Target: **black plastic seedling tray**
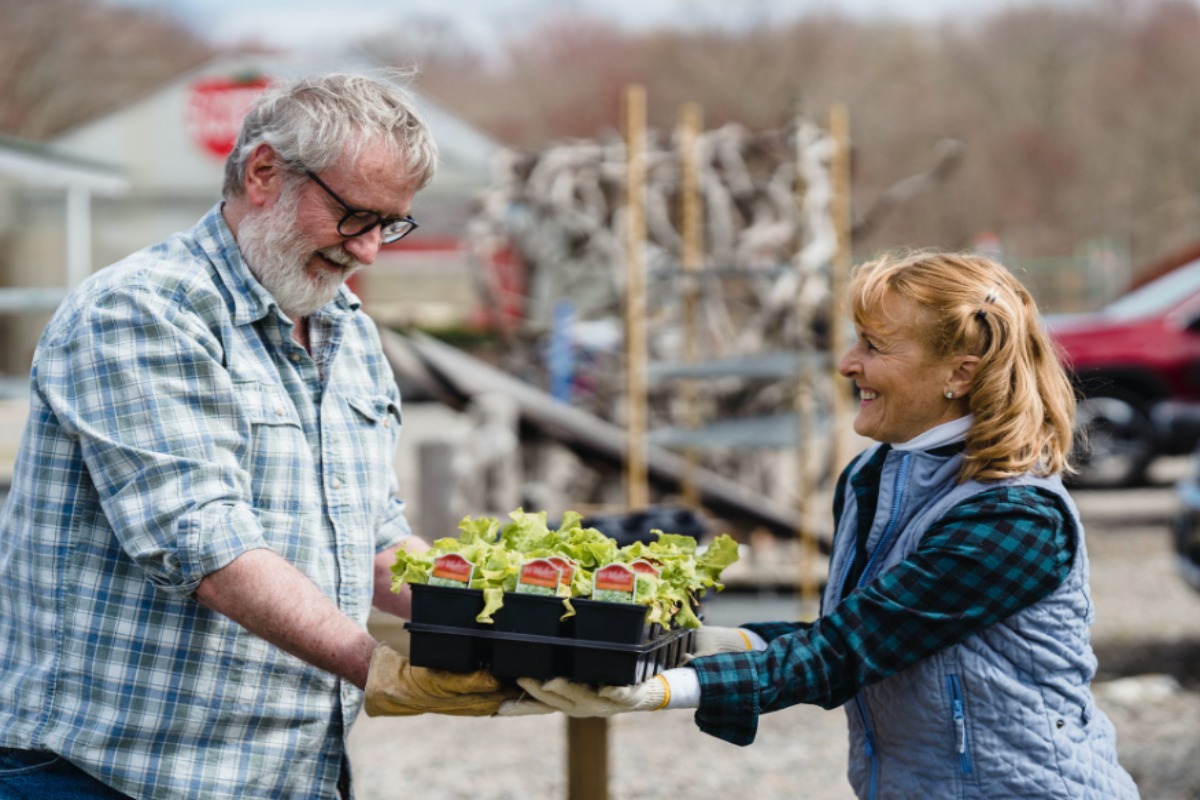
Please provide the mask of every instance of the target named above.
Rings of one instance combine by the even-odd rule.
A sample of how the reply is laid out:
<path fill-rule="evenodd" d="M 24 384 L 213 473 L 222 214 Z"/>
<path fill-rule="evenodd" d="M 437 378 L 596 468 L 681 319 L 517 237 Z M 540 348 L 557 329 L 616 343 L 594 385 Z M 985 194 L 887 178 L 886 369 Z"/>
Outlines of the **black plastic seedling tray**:
<path fill-rule="evenodd" d="M 646 606 L 573 598 L 576 614 L 563 620 L 564 607 L 560 598 L 507 593 L 503 607 L 495 614 L 493 626 L 474 621 L 483 606 L 481 591 L 414 584 L 413 589 L 413 619 L 407 626 L 411 634 L 410 657 L 414 665 L 464 672 L 487 667 L 498 677 L 566 678 L 587 683 L 614 685 L 634 684 L 683 663 L 694 633 L 693 629 L 667 629 L 645 623 Z"/>
<path fill-rule="evenodd" d="M 689 628 L 671 630 L 655 640 L 639 644 L 630 644 L 534 635 L 494 630 L 474 630 L 409 622 L 408 627 L 412 634 L 411 660 L 416 665 L 459 671 L 487 668 L 499 678 L 530 677 L 540 679 L 563 677 L 579 682 L 608 685 L 623 685 L 641 682 L 665 670 L 682 664 L 692 632 Z M 460 645 L 454 652 L 470 654 L 457 662 L 440 654 L 432 654 L 416 643 L 420 640 L 426 641 L 431 649 L 455 642 Z M 461 647 L 466 642 L 471 642 L 471 648 Z M 492 656 L 486 655 L 490 643 Z"/>
<path fill-rule="evenodd" d="M 491 639 L 490 670 L 499 677 L 531 677 L 544 679 L 565 673 L 570 655 L 568 648 L 561 646 L 564 641 L 573 640 L 574 618 L 561 619 L 566 612 L 561 599 L 554 597 L 510 593 L 505 595 L 504 605 L 495 616 L 494 633 L 501 634 Z"/>
<path fill-rule="evenodd" d="M 490 663 L 490 651 L 481 641 L 469 636 L 465 637 L 456 633 L 476 627 L 483 627 L 474 620 L 484 607 L 482 592 L 430 585 L 413 585 L 412 620 L 426 620 L 430 625 L 430 630 L 412 630 L 410 640 L 410 658 L 415 665 L 461 672 L 471 672 Z"/>

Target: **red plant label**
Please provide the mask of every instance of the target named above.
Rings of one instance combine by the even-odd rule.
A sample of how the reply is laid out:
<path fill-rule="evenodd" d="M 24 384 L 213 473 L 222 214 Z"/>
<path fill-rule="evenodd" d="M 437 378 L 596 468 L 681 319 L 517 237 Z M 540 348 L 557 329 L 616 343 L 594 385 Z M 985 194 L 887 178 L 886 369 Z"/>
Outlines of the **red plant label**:
<path fill-rule="evenodd" d="M 654 564 L 647 560 L 638 560 L 631 563 L 631 567 L 636 573 L 656 577 L 660 577 L 660 570 Z"/>
<path fill-rule="evenodd" d="M 556 566 L 561 570 L 561 584 L 566 585 L 570 584 L 574 573 L 575 565 L 571 559 L 561 556 L 551 556 L 546 559 Z"/>
<path fill-rule="evenodd" d="M 475 565 L 460 554 L 450 553 L 435 558 L 432 569 L 430 583 L 434 585 L 466 585 L 470 582 Z"/>
<path fill-rule="evenodd" d="M 548 559 L 542 558 L 526 562 L 520 570 L 516 592 L 526 594 L 554 595 L 561 579 L 561 569 Z"/>
<path fill-rule="evenodd" d="M 611 564 L 595 572 L 595 586 L 596 590 L 628 592 L 632 594 L 635 583 L 635 574 L 629 566 L 622 564 Z"/>

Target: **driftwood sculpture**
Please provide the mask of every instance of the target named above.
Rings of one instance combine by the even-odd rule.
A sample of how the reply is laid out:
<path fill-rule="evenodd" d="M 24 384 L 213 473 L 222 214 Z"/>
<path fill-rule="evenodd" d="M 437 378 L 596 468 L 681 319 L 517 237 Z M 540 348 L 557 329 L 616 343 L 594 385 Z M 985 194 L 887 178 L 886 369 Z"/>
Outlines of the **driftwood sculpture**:
<path fill-rule="evenodd" d="M 680 264 L 681 136 L 648 133 L 646 151 L 647 350 L 650 363 L 681 362 L 685 352 L 684 288 L 690 280 L 697 292 L 696 347 L 703 359 L 744 361 L 770 353 L 821 353 L 830 319 L 829 269 L 837 248 L 830 167 L 834 142 L 817 124 L 801 117 L 785 128 L 756 132 L 731 123 L 696 136 L 699 192 L 703 210 L 704 268 L 686 275 Z M 517 324 L 500 327 L 506 343 L 501 367 L 543 388 L 550 386 L 546 354 L 559 302 L 571 303 L 576 357 L 573 403 L 619 424 L 622 418 L 623 354 L 620 344 L 624 274 L 626 152 L 624 142 L 615 137 L 565 142 L 535 153 L 502 152 L 495 162 L 492 182 L 467 230 L 485 306 L 501 309 L 509 303 L 488 266 L 502 250 L 514 250 L 524 271 L 523 315 Z M 732 372 L 693 384 L 702 418 L 714 421 L 790 413 L 795 406 L 795 368 L 773 374 Z M 783 501 L 795 488 L 794 456 L 726 447 L 703 454 L 706 465 Z M 944 180 L 958 162 L 959 146 L 942 144 L 937 165 L 926 174 L 902 180 L 862 217 L 864 225 L 874 225 L 892 207 Z M 650 430 L 680 424 L 677 385 L 662 381 L 650 386 Z M 823 390 L 814 390 L 819 408 Z"/>

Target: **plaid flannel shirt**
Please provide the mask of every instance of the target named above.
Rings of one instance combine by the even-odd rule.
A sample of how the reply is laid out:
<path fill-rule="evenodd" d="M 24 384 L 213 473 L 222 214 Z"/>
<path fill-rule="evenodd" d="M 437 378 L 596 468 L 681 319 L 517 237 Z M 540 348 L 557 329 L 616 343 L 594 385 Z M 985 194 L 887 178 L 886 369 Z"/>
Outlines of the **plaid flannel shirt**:
<path fill-rule="evenodd" d="M 702 698 L 695 720 L 705 732 L 741 745 L 754 740 L 759 714 L 806 702 L 832 709 L 850 700 L 858 691 L 962 640 L 1045 598 L 1066 578 L 1074 553 L 1065 513 L 1053 496 L 1033 487 L 999 487 L 985 491 L 950 511 L 926 533 L 915 552 L 860 588 L 854 588 L 868 557 L 864 544 L 877 510 L 879 472 L 888 448 L 883 447 L 851 483 L 860 509 L 855 561 L 841 604 L 812 623 L 778 622 L 746 625 L 769 642 L 765 651 L 716 655 L 692 660 L 700 681 Z M 846 471 L 839 482 L 837 498 L 846 490 Z"/>
<path fill-rule="evenodd" d="M 347 731 L 361 704 L 360 690 L 283 652 L 190 598 L 202 578 L 253 548 L 271 548 L 309 576 L 344 612 L 364 625 L 371 605 L 374 555 L 409 536 L 392 466 L 399 429 L 399 394 L 374 327 L 348 290 L 310 318 L 312 357 L 291 339 L 291 324 L 248 270 L 217 205 L 193 229 L 98 272 L 68 297 L 48 325 L 34 359 L 30 410 L 10 495 L 0 519 L 0 745 L 55 751 L 119 791 L 141 799 L 335 797 Z"/>

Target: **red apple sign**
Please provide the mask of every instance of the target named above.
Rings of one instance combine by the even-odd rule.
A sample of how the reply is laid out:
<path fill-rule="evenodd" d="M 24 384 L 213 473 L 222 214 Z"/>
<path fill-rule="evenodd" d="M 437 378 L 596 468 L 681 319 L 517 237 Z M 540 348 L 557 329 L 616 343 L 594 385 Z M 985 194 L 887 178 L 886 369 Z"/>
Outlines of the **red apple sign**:
<path fill-rule="evenodd" d="M 201 79 L 192 85 L 187 102 L 186 115 L 186 127 L 192 139 L 202 150 L 216 158 L 223 160 L 233 149 L 243 119 L 252 104 L 269 84 L 269 79 L 263 77 L 241 80 L 234 78 L 217 77 Z"/>

